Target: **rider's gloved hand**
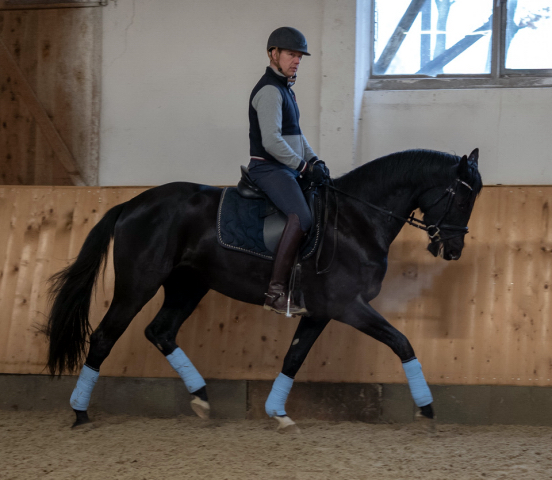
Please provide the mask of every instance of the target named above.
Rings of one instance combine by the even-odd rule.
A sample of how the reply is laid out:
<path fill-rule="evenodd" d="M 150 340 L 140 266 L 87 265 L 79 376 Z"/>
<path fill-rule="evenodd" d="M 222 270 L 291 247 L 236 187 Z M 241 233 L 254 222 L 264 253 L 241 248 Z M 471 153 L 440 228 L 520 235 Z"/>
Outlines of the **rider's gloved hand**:
<path fill-rule="evenodd" d="M 325 174 L 327 178 L 330 178 L 330 172 L 324 161 L 319 159 L 315 156 L 308 161 L 308 164 L 317 165 L 321 166 L 324 170 Z"/>
<path fill-rule="evenodd" d="M 318 185 L 324 184 L 330 176 L 329 170 L 325 164 L 325 162 L 321 160 L 317 157 L 313 157 L 313 158 L 309 160 L 306 168 L 302 175 L 305 180 L 313 184 Z"/>

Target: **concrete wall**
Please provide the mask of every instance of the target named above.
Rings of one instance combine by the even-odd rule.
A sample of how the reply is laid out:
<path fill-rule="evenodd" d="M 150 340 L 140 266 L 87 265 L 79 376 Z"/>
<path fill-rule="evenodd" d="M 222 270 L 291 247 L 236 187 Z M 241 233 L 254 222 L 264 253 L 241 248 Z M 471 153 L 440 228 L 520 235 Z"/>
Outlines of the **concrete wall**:
<path fill-rule="evenodd" d="M 288 415 L 296 421 L 311 419 L 331 421 L 358 421 L 370 423 L 409 423 L 415 421 L 417 409 L 414 404 L 407 385 L 368 383 L 323 383 L 295 382 L 285 407 Z M 552 412 L 550 408 L 551 387 L 490 386 L 486 385 L 457 386 L 451 385 L 431 385 L 437 422 L 441 424 L 455 423 L 476 425 L 507 424 L 545 426 L 552 426 Z M 92 422 L 100 411 L 115 415 L 125 414 L 152 417 L 174 417 L 178 415 L 194 415 L 189 403 L 190 397 L 181 379 L 100 377 L 91 400 L 89 412 Z M 0 410 L 41 411 L 65 409 L 70 416 L 69 398 L 77 380 L 72 375 L 53 380 L 43 375 L 0 375 Z M 212 419 L 267 419 L 264 405 L 272 385 L 272 381 L 222 380 L 207 380 Z"/>
<path fill-rule="evenodd" d="M 235 0 L 223 2 L 216 0 L 128 0 L 111 2 L 103 11 L 103 57 L 100 185 L 156 185 L 177 179 L 223 185 L 237 182 L 239 165 L 248 162 L 248 131 L 247 104 L 250 91 L 264 70 L 267 61 L 264 51 L 267 35 L 277 26 L 290 25 L 304 31 L 312 56 L 303 60 L 295 89 L 301 109 L 302 128 L 314 149 L 329 163 L 334 174 L 344 173 L 356 165 L 382 155 L 408 148 L 432 148 L 462 154 L 477 146 L 481 151 L 481 168 L 486 184 L 552 184 L 552 137 L 548 132 L 552 117 L 550 88 L 417 91 L 369 91 L 365 93 L 369 31 L 370 0 Z"/>

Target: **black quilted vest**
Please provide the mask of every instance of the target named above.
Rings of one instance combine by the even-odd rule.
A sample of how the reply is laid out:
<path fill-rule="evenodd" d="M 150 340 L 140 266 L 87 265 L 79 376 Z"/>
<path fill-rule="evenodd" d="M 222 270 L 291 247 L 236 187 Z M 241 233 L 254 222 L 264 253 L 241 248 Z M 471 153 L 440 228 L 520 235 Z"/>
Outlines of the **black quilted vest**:
<path fill-rule="evenodd" d="M 267 85 L 273 85 L 280 91 L 282 98 L 282 136 L 291 135 L 301 135 L 301 130 L 299 124 L 299 111 L 294 93 L 287 85 L 287 78 L 276 74 L 271 67 L 267 67 L 266 71 L 252 91 L 249 102 L 249 119 L 250 129 L 249 133 L 250 143 L 250 155 L 263 158 L 269 160 L 278 161 L 265 150 L 262 144 L 262 138 L 256 111 L 252 105 L 252 100 L 260 89 Z"/>

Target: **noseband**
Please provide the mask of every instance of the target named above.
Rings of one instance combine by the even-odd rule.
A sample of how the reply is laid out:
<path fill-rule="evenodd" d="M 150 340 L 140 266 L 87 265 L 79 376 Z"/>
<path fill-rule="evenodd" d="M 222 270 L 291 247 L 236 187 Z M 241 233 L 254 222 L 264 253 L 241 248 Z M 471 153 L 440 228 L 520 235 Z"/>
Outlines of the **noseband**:
<path fill-rule="evenodd" d="M 447 199 L 447 204 L 444 212 L 440 219 L 433 225 L 427 225 L 422 221 L 423 226 L 419 226 L 411 223 L 407 220 L 408 223 L 419 228 L 426 231 L 432 243 L 439 242 L 467 234 L 468 232 L 468 227 L 463 227 L 454 225 L 444 224 L 442 222 L 450 210 L 459 184 L 461 184 L 472 190 L 473 190 L 471 186 L 457 177 L 453 184 L 448 187 L 438 199 L 429 206 L 425 208 L 426 213 L 430 209 L 439 203 L 445 198 Z M 446 236 L 441 236 L 441 229 L 451 231 L 452 233 Z M 410 219 L 420 222 L 418 219 L 414 218 L 414 211 L 409 219 Z"/>

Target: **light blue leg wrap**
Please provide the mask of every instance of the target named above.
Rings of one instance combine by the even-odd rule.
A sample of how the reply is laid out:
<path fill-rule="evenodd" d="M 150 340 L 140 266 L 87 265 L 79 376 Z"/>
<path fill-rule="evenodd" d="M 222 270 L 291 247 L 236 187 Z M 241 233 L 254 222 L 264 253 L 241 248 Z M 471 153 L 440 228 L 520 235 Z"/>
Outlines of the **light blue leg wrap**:
<path fill-rule="evenodd" d="M 81 371 L 75 388 L 72 393 L 70 400 L 70 404 L 73 409 L 80 411 L 87 411 L 93 389 L 99 376 L 99 372 L 85 365 L 84 365 Z"/>
<path fill-rule="evenodd" d="M 420 362 L 415 357 L 414 359 L 402 364 L 406 375 L 413 399 L 417 407 L 422 407 L 430 404 L 433 402 L 433 398 L 423 374 Z"/>
<path fill-rule="evenodd" d="M 177 347 L 172 353 L 166 356 L 167 359 L 171 365 L 179 375 L 184 382 L 189 392 L 192 393 L 205 386 L 206 384 L 203 378 L 186 355 L 181 348 Z"/>
<path fill-rule="evenodd" d="M 266 413 L 271 417 L 278 416 L 286 416 L 285 408 L 285 404 L 293 384 L 294 380 L 281 373 L 280 373 L 274 382 L 272 389 L 265 404 Z"/>

